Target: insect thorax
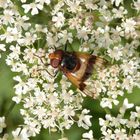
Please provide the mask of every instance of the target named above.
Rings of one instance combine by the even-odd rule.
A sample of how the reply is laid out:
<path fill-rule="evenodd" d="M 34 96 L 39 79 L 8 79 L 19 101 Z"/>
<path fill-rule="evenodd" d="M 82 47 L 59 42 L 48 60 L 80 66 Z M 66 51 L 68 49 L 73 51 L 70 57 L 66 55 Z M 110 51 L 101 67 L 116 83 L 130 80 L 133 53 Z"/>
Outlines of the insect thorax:
<path fill-rule="evenodd" d="M 77 57 L 75 55 L 71 54 L 65 54 L 63 57 L 61 64 L 62 67 L 69 71 L 73 71 L 77 65 Z"/>

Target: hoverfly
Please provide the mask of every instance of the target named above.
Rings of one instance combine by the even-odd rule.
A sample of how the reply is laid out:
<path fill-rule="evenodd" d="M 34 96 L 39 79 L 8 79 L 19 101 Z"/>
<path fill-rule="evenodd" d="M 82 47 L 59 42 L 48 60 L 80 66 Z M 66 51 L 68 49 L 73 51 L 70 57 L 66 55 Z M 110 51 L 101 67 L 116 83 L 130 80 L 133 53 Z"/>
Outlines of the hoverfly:
<path fill-rule="evenodd" d="M 49 54 L 50 64 L 53 68 L 57 68 L 59 70 L 63 72 L 63 73 L 69 80 L 74 85 L 81 91 L 85 94 L 89 96 L 94 98 L 94 95 L 95 93 L 88 90 L 87 86 L 85 83 L 86 80 L 92 75 L 94 67 L 95 66 L 102 68 L 104 66 L 105 62 L 105 61 L 103 58 L 90 54 L 82 52 L 71 52 L 60 50 L 55 50 L 54 52 Z"/>

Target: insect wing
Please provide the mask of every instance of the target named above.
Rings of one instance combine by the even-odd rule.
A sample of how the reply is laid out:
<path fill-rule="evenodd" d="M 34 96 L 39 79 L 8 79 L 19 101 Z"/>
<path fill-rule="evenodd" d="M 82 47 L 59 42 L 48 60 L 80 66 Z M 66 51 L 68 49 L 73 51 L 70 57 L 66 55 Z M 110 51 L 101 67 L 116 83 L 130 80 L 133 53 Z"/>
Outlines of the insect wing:
<path fill-rule="evenodd" d="M 88 89 L 86 84 L 82 81 L 78 79 L 77 78 L 74 73 L 66 72 L 65 74 L 68 79 L 70 80 L 73 85 L 74 85 L 82 92 L 86 95 L 91 97 L 94 98 L 95 93 L 91 91 L 88 90 L 90 89 Z"/>
<path fill-rule="evenodd" d="M 75 72 L 71 72 L 64 69 L 62 69 L 63 72 L 66 76 L 73 84 L 74 85 L 81 91 L 88 96 L 93 97 L 94 99 L 94 94 L 96 94 L 92 92 L 88 90 L 88 89 L 84 81 L 92 74 L 93 66 L 94 62 L 95 64 L 95 59 L 96 57 L 86 53 L 75 52 L 75 54 L 80 61 L 81 65 L 79 69 Z"/>

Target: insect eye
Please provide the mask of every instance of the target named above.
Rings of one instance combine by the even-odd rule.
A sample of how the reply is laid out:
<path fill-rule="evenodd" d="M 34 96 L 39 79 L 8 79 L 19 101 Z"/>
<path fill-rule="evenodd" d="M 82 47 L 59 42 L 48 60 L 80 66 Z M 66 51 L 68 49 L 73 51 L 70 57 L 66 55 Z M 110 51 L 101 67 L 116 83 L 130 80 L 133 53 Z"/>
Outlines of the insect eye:
<path fill-rule="evenodd" d="M 60 64 L 60 60 L 58 59 L 52 59 L 51 62 L 51 66 L 55 68 L 57 68 L 59 65 Z"/>

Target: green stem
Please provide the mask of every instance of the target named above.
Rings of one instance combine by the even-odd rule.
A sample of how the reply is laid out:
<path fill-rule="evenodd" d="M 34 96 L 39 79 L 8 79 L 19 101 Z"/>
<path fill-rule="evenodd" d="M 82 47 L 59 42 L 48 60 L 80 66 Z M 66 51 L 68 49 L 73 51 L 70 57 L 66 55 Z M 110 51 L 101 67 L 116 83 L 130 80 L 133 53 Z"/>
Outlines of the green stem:
<path fill-rule="evenodd" d="M 5 34 L 6 31 L 4 27 L 2 25 L 2 28 L 1 28 L 4 32 Z"/>
<path fill-rule="evenodd" d="M 8 116 L 13 109 L 16 104 L 16 102 L 12 101 L 12 102 L 8 110 L 5 114 L 4 116 L 7 117 L 8 117 Z"/>
<path fill-rule="evenodd" d="M 107 114 L 111 114 L 110 110 L 108 108 L 104 108 L 104 109 L 106 113 Z"/>
<path fill-rule="evenodd" d="M 16 103 L 17 102 L 13 102 L 13 100 L 7 112 L 4 114 L 6 120 L 8 117 L 8 116 L 13 109 Z M 4 128 L 1 134 L 0 133 L 0 137 L 1 137 L 5 136 L 3 135 L 6 134 L 7 130 L 7 128 Z"/>

